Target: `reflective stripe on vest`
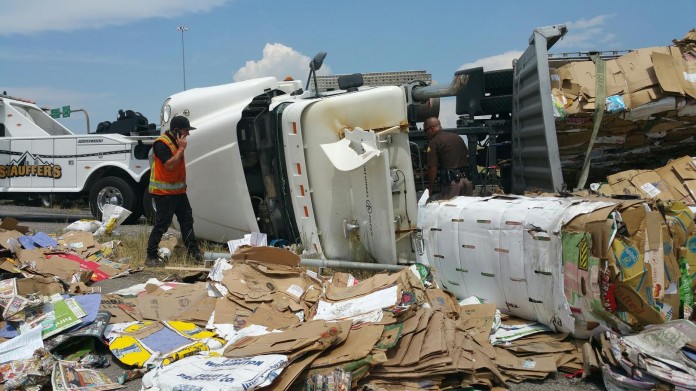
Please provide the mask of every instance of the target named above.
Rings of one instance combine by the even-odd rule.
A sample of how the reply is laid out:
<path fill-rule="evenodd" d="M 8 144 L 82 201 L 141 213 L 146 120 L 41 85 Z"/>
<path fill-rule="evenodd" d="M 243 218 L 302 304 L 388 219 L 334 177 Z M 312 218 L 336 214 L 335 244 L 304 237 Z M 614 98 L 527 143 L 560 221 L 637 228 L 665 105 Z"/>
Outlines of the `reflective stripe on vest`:
<path fill-rule="evenodd" d="M 155 155 L 151 166 L 150 179 L 148 191 L 152 194 L 163 195 L 169 195 L 182 194 L 186 192 L 186 175 L 185 162 L 183 158 L 171 171 L 165 167 L 163 162 Z M 168 146 L 173 156 L 178 149 L 174 144 L 167 136 L 163 135 L 154 142 L 161 141 Z"/>

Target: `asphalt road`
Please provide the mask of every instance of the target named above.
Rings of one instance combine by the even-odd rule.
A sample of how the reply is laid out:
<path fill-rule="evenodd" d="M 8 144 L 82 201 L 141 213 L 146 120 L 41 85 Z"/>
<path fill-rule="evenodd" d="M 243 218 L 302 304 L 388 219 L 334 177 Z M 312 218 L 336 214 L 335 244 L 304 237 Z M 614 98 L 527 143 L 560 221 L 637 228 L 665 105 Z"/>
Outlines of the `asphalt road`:
<path fill-rule="evenodd" d="M 0 220 L 9 217 L 14 218 L 34 232 L 61 233 L 68 224 L 81 219 L 93 219 L 89 210 L 83 207 L 57 208 L 50 208 L 4 203 L 0 203 Z M 543 381 L 530 381 L 517 384 L 510 384 L 510 389 L 516 391 L 542 390 L 547 391 L 560 391 L 605 390 L 600 375 L 594 375 L 584 379 L 572 379 L 557 373 Z M 137 284 L 144 282 L 152 277 L 163 277 L 147 270 L 126 277 L 102 281 L 94 285 L 102 287 L 102 293 L 108 293 Z M 124 225 L 117 227 L 118 235 L 132 235 L 140 233 L 145 230 L 149 231 L 150 227 L 141 218 L 141 224 L 135 225 Z M 111 356 L 111 366 L 102 370 L 110 379 L 115 380 L 128 368 L 122 365 Z M 141 381 L 137 379 L 127 383 L 125 390 L 132 391 L 141 390 Z M 104 346 L 104 351 L 108 352 Z"/>
<path fill-rule="evenodd" d="M 6 201 L 0 201 L 0 220 L 7 218 L 13 218 L 17 220 L 20 225 L 28 227 L 32 232 L 44 232 L 50 234 L 57 234 L 62 233 L 67 226 L 73 222 L 84 219 L 94 219 L 87 207 L 78 205 L 64 208 L 53 207 L 49 208 L 30 205 L 16 204 L 10 203 Z M 140 224 L 132 225 L 122 225 L 116 228 L 116 232 L 122 235 L 129 235 L 142 232 L 151 228 L 146 224 L 144 217 L 140 219 Z"/>

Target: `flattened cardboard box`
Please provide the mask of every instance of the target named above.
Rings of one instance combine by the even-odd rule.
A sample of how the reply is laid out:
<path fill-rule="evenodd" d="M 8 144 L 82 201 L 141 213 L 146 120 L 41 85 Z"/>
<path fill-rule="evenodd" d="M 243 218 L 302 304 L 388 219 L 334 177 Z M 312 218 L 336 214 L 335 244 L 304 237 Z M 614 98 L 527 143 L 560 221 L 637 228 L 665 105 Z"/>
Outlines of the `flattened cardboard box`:
<path fill-rule="evenodd" d="M 370 354 L 381 337 L 384 329 L 383 325 L 366 325 L 356 329 L 350 329 L 346 340 L 338 346 L 331 348 L 327 350 L 311 364 L 312 368 L 337 365 L 338 364 L 358 360 L 363 358 Z"/>
<path fill-rule="evenodd" d="M 264 264 L 275 264 L 295 267 L 299 267 L 300 261 L 300 257 L 296 254 L 290 251 L 274 247 L 264 246 L 258 247 L 248 247 L 240 249 L 234 254 L 232 256 L 232 261 L 239 261 L 252 260 Z"/>
<path fill-rule="evenodd" d="M 166 291 L 158 289 L 150 293 L 141 294 L 137 296 L 138 309 L 142 318 L 149 320 L 160 320 L 164 321 L 171 320 L 179 320 L 179 316 L 194 305 L 199 305 L 201 301 L 207 298 L 207 293 L 204 282 L 190 285 L 186 284 L 178 285 L 173 289 Z"/>
<path fill-rule="evenodd" d="M 247 324 L 253 324 L 265 326 L 269 329 L 283 329 L 300 323 L 300 319 L 292 312 L 283 312 L 277 310 L 268 304 L 263 303 L 256 308 L 254 312 L 246 319 Z"/>
<path fill-rule="evenodd" d="M 337 322 L 309 321 L 288 329 L 280 333 L 274 333 L 258 336 L 242 338 L 226 348 L 223 356 L 230 357 L 242 357 L 263 354 L 286 354 L 291 362 L 305 353 L 316 351 L 322 351 L 340 339 L 342 333 L 345 340 L 352 321 Z"/>
<path fill-rule="evenodd" d="M 9 230 L 9 231 L 13 230 L 18 231 L 23 234 L 26 234 L 29 230 L 29 228 L 25 226 L 19 225 L 19 222 L 15 219 L 11 217 L 5 217 L 0 223 L 0 231 L 5 230 Z"/>
<path fill-rule="evenodd" d="M 668 165 L 656 169 L 655 172 L 661 177 L 663 181 L 669 189 L 671 194 L 674 196 L 675 201 L 680 201 L 689 204 L 694 204 L 694 200 L 688 189 L 686 188 L 684 184 L 677 176 L 670 163 Z"/>
<path fill-rule="evenodd" d="M 18 279 L 16 283 L 18 295 L 27 296 L 34 293 L 37 293 L 43 296 L 50 296 L 57 293 L 63 293 L 63 288 L 60 283 L 59 283 L 50 277 L 32 276 L 33 277 Z"/>
<path fill-rule="evenodd" d="M 106 311 L 112 314 L 109 323 L 121 323 L 135 321 L 141 321 L 143 320 L 137 308 L 137 298 L 126 298 L 116 295 L 108 294 L 103 296 L 100 305 L 100 311 Z"/>
<path fill-rule="evenodd" d="M 670 49 L 667 47 L 650 47 L 638 49 L 616 59 L 617 64 L 623 73 L 626 79 L 629 93 L 648 87 L 655 85 L 659 83 L 653 67 L 651 56 L 654 53 L 670 54 Z"/>
<path fill-rule="evenodd" d="M 396 283 L 398 279 L 398 274 L 389 275 L 384 273 L 380 273 L 375 275 L 352 286 L 346 287 L 340 287 L 332 285 L 328 285 L 326 291 L 326 301 L 341 301 L 358 297 L 364 296 L 373 292 L 383 289 Z"/>

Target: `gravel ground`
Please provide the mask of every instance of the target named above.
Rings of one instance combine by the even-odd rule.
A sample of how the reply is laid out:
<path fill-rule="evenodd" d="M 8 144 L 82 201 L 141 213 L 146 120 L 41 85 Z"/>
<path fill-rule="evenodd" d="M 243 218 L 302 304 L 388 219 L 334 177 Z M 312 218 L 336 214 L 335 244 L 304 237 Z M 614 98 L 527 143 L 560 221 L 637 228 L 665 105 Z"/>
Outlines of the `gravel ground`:
<path fill-rule="evenodd" d="M 21 224 L 28 227 L 34 232 L 59 233 L 70 223 L 79 219 L 92 218 L 87 209 L 77 207 L 67 208 L 47 208 L 0 203 L 0 219 L 9 216 L 16 218 Z M 605 390 L 600 375 L 594 375 L 584 379 L 571 379 L 559 374 L 542 381 L 529 381 L 518 384 L 510 384 L 510 389 L 516 391 L 529 391 L 533 390 L 556 391 L 569 390 L 573 391 L 588 390 Z M 153 277 L 164 278 L 163 272 L 153 272 L 148 270 L 125 277 L 102 281 L 94 285 L 101 287 L 104 294 L 141 283 Z M 135 225 L 121 226 L 117 228 L 118 234 L 123 236 L 138 235 L 144 232 L 149 232 L 150 228 L 141 218 L 142 225 Z M 112 365 L 102 371 L 114 381 L 129 367 L 122 365 L 111 357 Z M 126 384 L 125 390 L 141 390 L 141 381 L 138 379 Z M 28 219 L 21 219 L 24 214 L 31 216 L 45 214 L 45 218 L 40 217 Z"/>

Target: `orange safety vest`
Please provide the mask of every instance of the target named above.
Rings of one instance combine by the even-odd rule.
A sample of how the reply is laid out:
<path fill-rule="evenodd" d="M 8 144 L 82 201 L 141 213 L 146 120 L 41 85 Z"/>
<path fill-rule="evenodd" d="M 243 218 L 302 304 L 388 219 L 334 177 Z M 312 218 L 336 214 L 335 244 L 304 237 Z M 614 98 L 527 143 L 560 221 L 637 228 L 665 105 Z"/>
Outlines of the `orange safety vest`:
<path fill-rule="evenodd" d="M 172 170 L 168 170 L 163 163 L 154 153 L 154 158 L 151 167 L 149 186 L 149 191 L 151 194 L 164 195 L 171 195 L 182 194 L 186 192 L 186 173 L 185 162 L 183 158 Z M 154 141 L 161 141 L 166 144 L 174 155 L 178 148 L 169 137 L 162 135 Z"/>

